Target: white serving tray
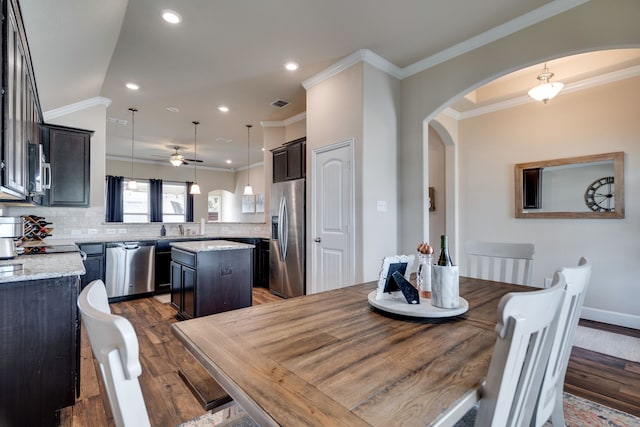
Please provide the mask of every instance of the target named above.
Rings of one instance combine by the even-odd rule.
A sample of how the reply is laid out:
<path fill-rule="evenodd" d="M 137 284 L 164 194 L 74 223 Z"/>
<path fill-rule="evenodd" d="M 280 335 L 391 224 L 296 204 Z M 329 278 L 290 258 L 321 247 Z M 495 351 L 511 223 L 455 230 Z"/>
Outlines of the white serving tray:
<path fill-rule="evenodd" d="M 437 318 L 452 317 L 460 315 L 468 311 L 469 307 L 468 301 L 461 297 L 459 298 L 460 306 L 453 309 L 445 309 L 432 306 L 430 299 L 420 298 L 420 304 L 408 304 L 401 291 L 392 292 L 391 294 L 385 293 L 384 298 L 380 300 L 376 300 L 376 289 L 368 294 L 368 303 L 374 307 L 383 311 L 395 314 L 413 317 L 426 318 Z"/>

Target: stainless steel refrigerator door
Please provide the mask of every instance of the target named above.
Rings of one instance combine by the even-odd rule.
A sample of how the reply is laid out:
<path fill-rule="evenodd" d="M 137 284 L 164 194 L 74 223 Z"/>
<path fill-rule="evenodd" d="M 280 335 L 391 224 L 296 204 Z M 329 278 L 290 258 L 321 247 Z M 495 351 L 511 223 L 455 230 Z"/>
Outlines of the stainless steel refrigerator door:
<path fill-rule="evenodd" d="M 270 288 L 273 292 L 286 297 L 300 296 L 305 294 L 305 229 L 304 225 L 305 219 L 305 180 L 296 180 L 272 184 L 270 214 L 272 222 L 272 238 L 270 244 Z"/>

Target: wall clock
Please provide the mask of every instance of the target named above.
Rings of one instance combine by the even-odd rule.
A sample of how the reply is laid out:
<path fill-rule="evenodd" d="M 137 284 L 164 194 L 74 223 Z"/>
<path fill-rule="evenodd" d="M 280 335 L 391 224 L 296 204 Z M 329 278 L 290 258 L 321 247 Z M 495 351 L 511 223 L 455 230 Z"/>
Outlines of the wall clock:
<path fill-rule="evenodd" d="M 589 185 L 586 190 L 584 197 L 587 207 L 594 212 L 610 212 L 614 211 L 615 203 L 615 198 L 614 177 L 610 176 L 598 179 Z"/>

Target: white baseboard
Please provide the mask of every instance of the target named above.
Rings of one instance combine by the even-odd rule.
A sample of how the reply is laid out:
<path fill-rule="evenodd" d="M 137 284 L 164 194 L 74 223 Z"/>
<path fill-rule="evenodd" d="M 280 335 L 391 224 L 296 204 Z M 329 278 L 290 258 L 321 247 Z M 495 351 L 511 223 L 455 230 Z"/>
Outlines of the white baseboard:
<path fill-rule="evenodd" d="M 614 312 L 595 308 L 583 307 L 580 318 L 584 319 L 604 323 L 625 327 L 636 329 L 640 329 L 640 316 L 636 315 Z"/>

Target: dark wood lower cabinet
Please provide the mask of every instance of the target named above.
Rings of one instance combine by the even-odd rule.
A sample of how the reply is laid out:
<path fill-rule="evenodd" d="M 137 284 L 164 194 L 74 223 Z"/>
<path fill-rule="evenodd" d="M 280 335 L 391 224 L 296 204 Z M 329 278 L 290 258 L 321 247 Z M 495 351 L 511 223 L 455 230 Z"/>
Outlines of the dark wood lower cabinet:
<path fill-rule="evenodd" d="M 252 270 L 253 260 L 253 249 L 248 248 L 244 249 L 203 251 L 195 253 L 173 248 L 172 252 L 171 273 L 171 303 L 178 311 L 178 318 L 187 319 L 251 306 L 253 278 Z"/>
<path fill-rule="evenodd" d="M 86 272 L 81 278 L 81 289 L 93 281 L 99 279 L 105 281 L 105 248 L 104 243 L 88 243 L 86 244 L 79 244 L 79 249 L 86 254 L 86 258 L 84 261 L 84 265 Z"/>
<path fill-rule="evenodd" d="M 70 276 L 52 279 L 3 283 L 0 287 L 0 423 L 3 427 L 24 426 L 57 426 L 57 410 L 74 404 L 79 382 L 79 321 L 76 303 L 80 281 L 78 277 Z"/>

